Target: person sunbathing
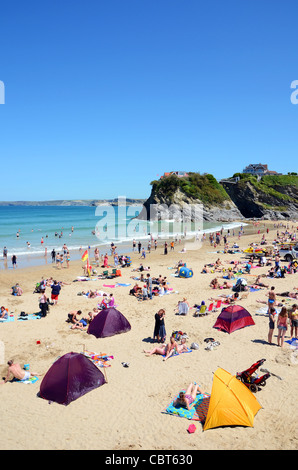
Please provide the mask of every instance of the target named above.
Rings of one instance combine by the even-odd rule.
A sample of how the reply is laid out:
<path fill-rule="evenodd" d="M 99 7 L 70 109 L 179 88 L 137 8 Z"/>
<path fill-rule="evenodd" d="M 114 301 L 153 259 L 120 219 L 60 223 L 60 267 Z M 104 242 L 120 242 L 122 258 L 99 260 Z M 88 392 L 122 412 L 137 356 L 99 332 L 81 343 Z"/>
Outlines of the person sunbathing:
<path fill-rule="evenodd" d="M 218 279 L 216 278 L 212 280 L 210 284 L 210 288 L 211 287 L 214 289 L 216 289 L 220 287 L 219 284 Z"/>
<path fill-rule="evenodd" d="M 261 283 L 261 277 L 260 275 L 258 276 L 257 277 L 252 287 L 256 286 L 260 287 L 264 287 L 269 288 L 269 285 L 265 285 L 262 281 Z"/>
<path fill-rule="evenodd" d="M 9 360 L 7 363 L 8 367 L 8 371 L 7 375 L 2 383 L 2 384 L 6 383 L 9 379 L 10 376 L 12 376 L 12 379 L 16 379 L 22 381 L 28 380 L 30 378 L 34 376 L 38 376 L 43 374 L 39 374 L 24 370 L 25 369 L 21 368 L 20 364 L 16 363 L 15 364 L 13 360 Z"/>
<path fill-rule="evenodd" d="M 179 352 L 177 351 L 178 345 L 176 341 L 172 336 L 170 339 L 170 343 L 166 344 L 164 344 L 160 347 L 156 347 L 150 351 L 145 351 L 144 349 L 144 353 L 148 356 L 150 356 L 154 354 L 159 354 L 165 356 L 163 360 L 166 361 L 176 350 L 179 355 Z"/>
<path fill-rule="evenodd" d="M 283 297 L 290 297 L 288 298 L 298 299 L 298 292 L 296 293 L 292 293 L 288 291 L 286 291 L 284 292 L 275 294 Z"/>
<path fill-rule="evenodd" d="M 204 265 L 204 266 L 201 272 L 203 274 L 211 272 L 210 271 L 207 266 L 208 265 Z"/>
<path fill-rule="evenodd" d="M 89 322 L 90 322 L 89 318 L 82 318 L 72 326 L 71 325 L 71 329 L 75 329 L 86 330 Z"/>
<path fill-rule="evenodd" d="M 186 410 L 192 410 L 190 409 L 194 406 L 194 402 L 197 394 L 201 394 L 203 393 L 199 386 L 195 383 L 191 383 L 188 387 L 185 392 L 180 392 L 179 395 L 172 405 L 175 407 L 184 407 L 188 409 Z"/>
<path fill-rule="evenodd" d="M 180 354 L 184 352 L 187 352 L 188 350 L 186 343 L 186 338 L 181 338 L 180 344 L 177 345 L 177 350 L 178 354 Z"/>
<path fill-rule="evenodd" d="M 232 288 L 233 286 L 233 284 L 226 281 L 225 280 L 222 286 L 219 287 L 223 289 Z"/>

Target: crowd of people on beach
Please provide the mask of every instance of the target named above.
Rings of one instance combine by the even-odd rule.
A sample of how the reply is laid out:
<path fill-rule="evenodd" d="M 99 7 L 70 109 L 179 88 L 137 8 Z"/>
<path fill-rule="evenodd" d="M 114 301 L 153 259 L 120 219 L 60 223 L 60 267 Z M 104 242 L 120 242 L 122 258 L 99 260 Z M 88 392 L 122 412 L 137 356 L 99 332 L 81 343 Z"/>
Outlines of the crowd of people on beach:
<path fill-rule="evenodd" d="M 240 250 L 238 245 L 233 243 L 231 252 L 229 240 L 235 237 L 234 231 L 220 231 L 209 235 L 209 243 L 214 248 L 224 245 L 224 250 L 217 253 L 224 255 L 228 253 L 238 254 L 234 260 L 224 261 L 218 255 L 215 261 L 204 265 L 199 275 L 213 275 L 209 285 L 211 295 L 208 300 L 213 301 L 220 299 L 228 305 L 242 300 L 253 291 L 263 291 L 266 299 L 255 299 L 256 304 L 260 303 L 265 305 L 269 323 L 267 342 L 272 346 L 274 331 L 277 327 L 277 345 L 283 349 L 288 330 L 290 339 L 298 338 L 298 304 L 298 288 L 288 291 L 277 293 L 275 286 L 269 287 L 269 280 L 276 280 L 297 274 L 298 270 L 298 261 L 295 259 L 289 262 L 281 261 L 278 248 L 280 243 L 296 241 L 296 230 L 291 231 L 280 224 L 276 224 L 277 234 L 274 245 L 260 255 L 256 253 L 256 247 L 266 246 L 267 241 L 264 234 L 259 243 L 249 246 L 252 252 Z M 138 251 L 141 261 L 138 267 L 133 268 L 131 278 L 137 282 L 127 292 L 141 302 L 171 293 L 167 277 L 162 275 L 154 276 L 149 266 L 144 266 L 143 261 L 151 251 L 153 245 L 156 251 L 158 245 L 156 240 L 150 240 L 146 250 L 142 243 L 133 241 L 133 251 Z M 154 324 L 152 341 L 159 344 L 149 350 L 144 350 L 146 356 L 160 355 L 166 361 L 175 354 L 180 354 L 188 350 L 186 334 L 181 334 L 178 341 L 177 335 L 172 333 L 167 341 L 166 324 L 166 308 L 159 308 L 154 315 Z M 97 289 L 80 292 L 90 299 L 101 298 L 97 305 L 85 314 L 79 309 L 69 312 L 66 319 L 72 330 L 86 331 L 93 320 L 102 310 L 116 306 L 113 294 L 108 294 Z M 44 319 L 49 312 L 49 306 L 57 306 L 62 289 L 68 284 L 50 277 L 36 284 L 34 292 L 38 293 L 39 315 Z M 116 245 L 111 244 L 110 253 L 100 255 L 98 247 L 94 251 L 94 266 L 106 269 L 113 267 L 119 269 L 130 267 L 130 257 L 118 254 Z M 176 406 L 184 406 L 189 409 L 197 393 L 203 393 L 198 385 L 191 383 L 184 394 L 178 396 Z M 59 269 L 69 266 L 70 257 L 68 248 L 64 243 L 61 252 L 51 251 L 52 263 Z M 187 316 L 193 307 L 197 312 L 204 306 L 204 312 L 209 313 L 205 301 L 192 307 L 186 297 L 178 301 L 174 313 Z M 26 378 L 30 376 L 10 360 L 8 374 L 5 381 L 12 375 Z M 268 267 L 267 273 L 257 274 L 248 283 L 245 276 L 252 276 L 253 269 L 263 268 Z M 168 255 L 168 246 L 174 252 L 175 242 L 163 242 L 162 247 L 164 256 Z M 24 292 L 17 282 L 11 289 L 11 295 L 21 296 Z M 0 312 L 0 320 L 5 320 L 8 315 L 8 309 L 2 306 Z M 179 260 L 174 267 L 176 273 L 184 264 L 183 260 Z M 239 239 L 245 233 L 242 226 L 237 234 Z M 218 297 L 214 296 L 214 291 L 220 291 Z M 201 241 L 207 240 L 205 233 Z M 89 276 L 89 272 L 85 270 L 84 275 Z M 244 253 L 245 259 L 241 259 Z M 46 294 L 49 288 L 50 294 Z"/>

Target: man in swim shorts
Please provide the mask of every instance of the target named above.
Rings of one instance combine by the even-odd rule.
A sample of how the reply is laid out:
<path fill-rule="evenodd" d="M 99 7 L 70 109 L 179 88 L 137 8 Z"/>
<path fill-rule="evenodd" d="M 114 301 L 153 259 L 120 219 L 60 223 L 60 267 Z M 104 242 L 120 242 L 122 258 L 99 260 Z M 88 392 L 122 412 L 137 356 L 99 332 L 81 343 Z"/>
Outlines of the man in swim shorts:
<path fill-rule="evenodd" d="M 8 366 L 8 372 L 6 377 L 2 383 L 2 384 L 6 383 L 9 379 L 9 378 L 12 374 L 12 379 L 14 378 L 18 380 L 23 381 L 27 380 L 31 377 L 36 376 L 41 374 L 31 373 L 29 372 L 31 371 L 25 371 L 25 370 L 21 368 L 20 364 L 16 363 L 15 364 L 13 360 L 9 360 L 7 364 Z"/>
<path fill-rule="evenodd" d="M 275 287 L 273 286 L 272 285 L 270 292 L 269 290 L 268 298 L 269 296 L 268 301 L 268 308 L 274 307 L 276 302 L 276 295 L 274 291 Z"/>

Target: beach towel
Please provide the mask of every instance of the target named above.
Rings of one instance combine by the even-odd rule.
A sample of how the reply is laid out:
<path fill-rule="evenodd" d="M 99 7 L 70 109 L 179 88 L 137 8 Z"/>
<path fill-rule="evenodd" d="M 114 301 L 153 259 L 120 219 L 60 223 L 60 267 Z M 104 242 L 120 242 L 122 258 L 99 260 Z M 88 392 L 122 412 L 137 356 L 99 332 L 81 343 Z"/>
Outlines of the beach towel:
<path fill-rule="evenodd" d="M 291 349 L 298 349 L 298 340 L 297 338 L 293 338 L 289 340 L 284 341 L 290 345 Z"/>
<path fill-rule="evenodd" d="M 118 283 L 117 282 L 116 287 L 121 286 L 129 286 L 132 284 L 128 283 Z"/>
<path fill-rule="evenodd" d="M 185 353 L 189 353 L 193 352 L 192 349 L 188 348 L 187 347 L 187 351 L 183 351 L 183 352 L 179 354 L 176 352 L 169 357 L 170 358 L 178 356 Z M 161 356 L 164 358 L 167 356 L 165 355 Z"/>
<path fill-rule="evenodd" d="M 33 314 L 29 314 L 26 316 L 20 316 L 18 317 L 18 321 L 21 320 L 19 321 L 33 320 L 37 319 L 41 319 L 41 317 L 42 316 Z"/>
<path fill-rule="evenodd" d="M 78 276 L 77 279 L 79 281 L 95 281 L 99 279 L 97 277 L 93 278 L 95 277 L 91 278 L 82 276 Z"/>
<path fill-rule="evenodd" d="M 38 377 L 34 376 L 26 380 L 13 379 L 13 382 L 16 382 L 26 384 L 30 384 L 34 383 L 39 380 Z"/>
<path fill-rule="evenodd" d="M 104 284 L 103 287 L 113 288 L 117 287 L 114 285 L 108 285 Z"/>
<path fill-rule="evenodd" d="M 2 323 L 9 322 L 13 322 L 14 320 L 14 316 L 8 316 L 8 318 L 6 319 L 0 319 L 1 324 Z"/>
<path fill-rule="evenodd" d="M 173 404 L 177 398 L 179 393 L 174 399 L 162 412 L 163 413 L 185 418 L 191 420 L 199 421 L 204 424 L 207 415 L 210 399 L 210 395 L 206 394 L 198 394 L 190 411 L 183 407 L 175 407 Z"/>
<path fill-rule="evenodd" d="M 110 355 L 110 356 L 103 353 L 98 354 L 94 352 L 88 351 L 85 350 L 83 354 L 91 360 L 96 366 L 101 367 L 111 367 L 111 364 L 108 362 L 112 359 L 114 359 L 114 357 Z"/>
<path fill-rule="evenodd" d="M 249 288 L 251 293 L 252 292 L 253 292 L 261 290 L 260 288 L 255 288 L 251 287 Z"/>

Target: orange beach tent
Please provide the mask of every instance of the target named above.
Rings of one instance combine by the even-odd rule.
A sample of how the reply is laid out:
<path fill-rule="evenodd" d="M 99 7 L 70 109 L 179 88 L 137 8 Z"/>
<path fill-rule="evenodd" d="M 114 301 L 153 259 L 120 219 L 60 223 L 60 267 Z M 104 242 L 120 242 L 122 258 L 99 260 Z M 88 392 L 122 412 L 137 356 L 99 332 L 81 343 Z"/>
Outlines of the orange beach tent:
<path fill-rule="evenodd" d="M 213 428 L 223 426 L 248 426 L 253 427 L 254 417 L 261 407 L 254 395 L 242 382 L 228 372 L 219 367 L 214 374 L 212 389 L 211 393 L 210 402 L 206 419 L 204 426 L 204 431 Z"/>

